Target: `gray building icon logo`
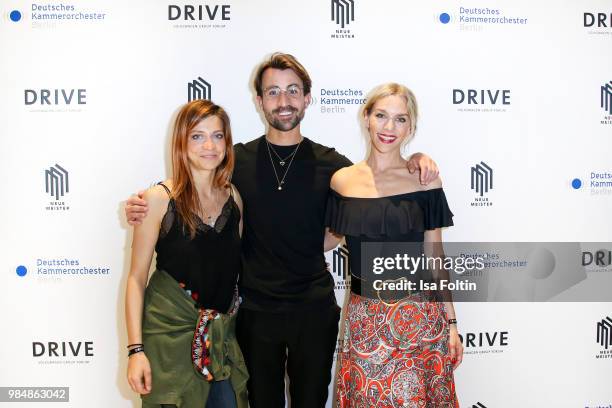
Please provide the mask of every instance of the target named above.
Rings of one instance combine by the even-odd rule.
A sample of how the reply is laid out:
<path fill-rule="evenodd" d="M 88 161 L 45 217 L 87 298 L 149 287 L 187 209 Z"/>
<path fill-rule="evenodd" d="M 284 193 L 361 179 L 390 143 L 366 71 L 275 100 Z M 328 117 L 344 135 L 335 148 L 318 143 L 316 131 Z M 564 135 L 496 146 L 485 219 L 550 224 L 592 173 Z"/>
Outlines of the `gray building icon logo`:
<path fill-rule="evenodd" d="M 56 165 L 51 167 L 45 171 L 45 182 L 46 192 L 57 200 L 64 195 L 69 192 L 69 182 L 68 171 L 63 168 L 58 164 L 54 164 Z"/>
<path fill-rule="evenodd" d="M 480 163 L 475 165 L 476 166 L 471 167 L 471 189 L 476 191 L 481 197 L 491 189 L 493 189 L 493 170 L 488 165 L 481 161 Z"/>
<path fill-rule="evenodd" d="M 608 83 L 604 84 L 601 88 L 601 108 L 605 110 L 607 114 L 608 114 L 612 115 L 612 80 Z"/>
<path fill-rule="evenodd" d="M 349 254 L 348 248 L 345 243 L 333 250 L 333 264 L 332 268 L 334 273 L 340 278 L 346 280 L 347 276 L 350 275 Z"/>
<path fill-rule="evenodd" d="M 607 350 L 609 348 L 612 346 L 612 318 L 606 317 L 597 323 L 597 343 L 598 343 Z"/>
<path fill-rule="evenodd" d="M 202 99 L 207 100 L 211 100 L 211 84 L 209 83 L 201 77 L 199 77 L 188 84 L 188 102 L 195 100 Z"/>
<path fill-rule="evenodd" d="M 341 28 L 345 28 L 345 25 L 347 25 L 352 21 L 354 21 L 354 0 L 331 0 L 331 18 L 336 24 L 341 25 Z"/>

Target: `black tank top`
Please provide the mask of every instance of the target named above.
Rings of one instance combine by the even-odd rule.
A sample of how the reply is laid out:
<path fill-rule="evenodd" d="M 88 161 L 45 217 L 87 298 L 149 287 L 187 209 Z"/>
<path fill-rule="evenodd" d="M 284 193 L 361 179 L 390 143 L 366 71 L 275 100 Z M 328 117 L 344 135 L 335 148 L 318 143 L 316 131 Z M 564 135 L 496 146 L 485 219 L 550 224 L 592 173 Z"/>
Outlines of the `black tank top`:
<path fill-rule="evenodd" d="M 182 221 L 176 209 L 174 199 L 170 199 L 167 211 L 162 220 L 159 236 L 155 247 L 157 254 L 157 268 L 167 271 L 196 302 L 198 307 L 216 310 L 223 313 L 228 312 L 232 302 L 237 280 L 241 270 L 241 242 L 239 233 L 240 211 L 231 193 L 213 227 L 200 220 L 195 238 L 191 239 L 187 227 Z M 164 184 L 160 184 L 170 196 L 170 191 Z"/>

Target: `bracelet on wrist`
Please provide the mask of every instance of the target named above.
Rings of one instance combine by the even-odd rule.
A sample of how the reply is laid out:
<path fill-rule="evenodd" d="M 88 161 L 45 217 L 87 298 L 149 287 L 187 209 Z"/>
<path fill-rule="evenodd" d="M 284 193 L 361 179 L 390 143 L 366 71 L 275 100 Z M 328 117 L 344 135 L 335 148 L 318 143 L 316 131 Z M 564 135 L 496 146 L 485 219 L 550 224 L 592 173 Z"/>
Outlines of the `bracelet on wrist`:
<path fill-rule="evenodd" d="M 132 355 L 137 353 L 144 352 L 144 346 L 140 345 L 140 346 L 135 347 L 129 350 L 128 353 L 128 357 L 132 356 Z"/>
<path fill-rule="evenodd" d="M 456 326 L 457 322 L 457 319 L 453 318 L 454 319 L 448 319 L 448 323 L 449 325 L 451 324 L 455 324 Z"/>
<path fill-rule="evenodd" d="M 136 346 L 143 346 L 143 344 L 141 343 L 133 343 L 135 344 L 131 344 L 127 345 L 128 350 L 129 349 Z"/>

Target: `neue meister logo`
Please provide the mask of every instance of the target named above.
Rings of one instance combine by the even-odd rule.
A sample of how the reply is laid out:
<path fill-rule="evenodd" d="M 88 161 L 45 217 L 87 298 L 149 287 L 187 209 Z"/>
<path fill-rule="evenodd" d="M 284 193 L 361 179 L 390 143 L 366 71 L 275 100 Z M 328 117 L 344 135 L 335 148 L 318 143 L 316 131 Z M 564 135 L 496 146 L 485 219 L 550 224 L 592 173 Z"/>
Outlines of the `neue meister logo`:
<path fill-rule="evenodd" d="M 607 350 L 612 344 L 612 318 L 606 317 L 597 323 L 597 343 L 598 343 Z"/>
<path fill-rule="evenodd" d="M 480 164 L 476 164 L 475 166 L 471 167 L 471 189 L 478 193 L 481 197 L 491 189 L 493 189 L 493 170 L 488 165 L 481 161 Z"/>
<path fill-rule="evenodd" d="M 194 100 L 200 99 L 211 100 L 211 84 L 209 83 L 201 77 L 198 78 L 189 83 L 188 84 L 188 101 L 190 102 Z"/>
<path fill-rule="evenodd" d="M 54 200 L 59 200 L 60 196 L 62 197 L 69 192 L 69 186 L 68 171 L 62 167 L 58 164 L 54 164 L 56 165 L 51 167 L 45 171 L 45 182 L 46 192 L 56 199 Z"/>
<path fill-rule="evenodd" d="M 352 21 L 354 21 L 354 0 L 331 0 L 331 19 L 343 28 L 347 25 Z"/>

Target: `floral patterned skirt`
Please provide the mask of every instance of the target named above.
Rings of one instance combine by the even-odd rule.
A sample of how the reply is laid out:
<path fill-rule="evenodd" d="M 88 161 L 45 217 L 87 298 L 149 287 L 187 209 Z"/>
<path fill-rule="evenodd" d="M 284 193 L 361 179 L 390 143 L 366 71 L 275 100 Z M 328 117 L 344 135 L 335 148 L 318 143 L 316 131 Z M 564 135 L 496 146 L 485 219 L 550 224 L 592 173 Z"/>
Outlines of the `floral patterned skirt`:
<path fill-rule="evenodd" d="M 395 303 L 385 303 L 378 299 L 370 299 L 351 293 L 344 323 L 342 347 L 338 357 L 339 370 L 336 379 L 336 408 L 379 408 L 414 407 L 437 408 L 458 407 L 454 384 L 452 364 L 448 348 L 449 330 L 443 303 L 428 301 L 423 294 L 414 294 Z"/>

